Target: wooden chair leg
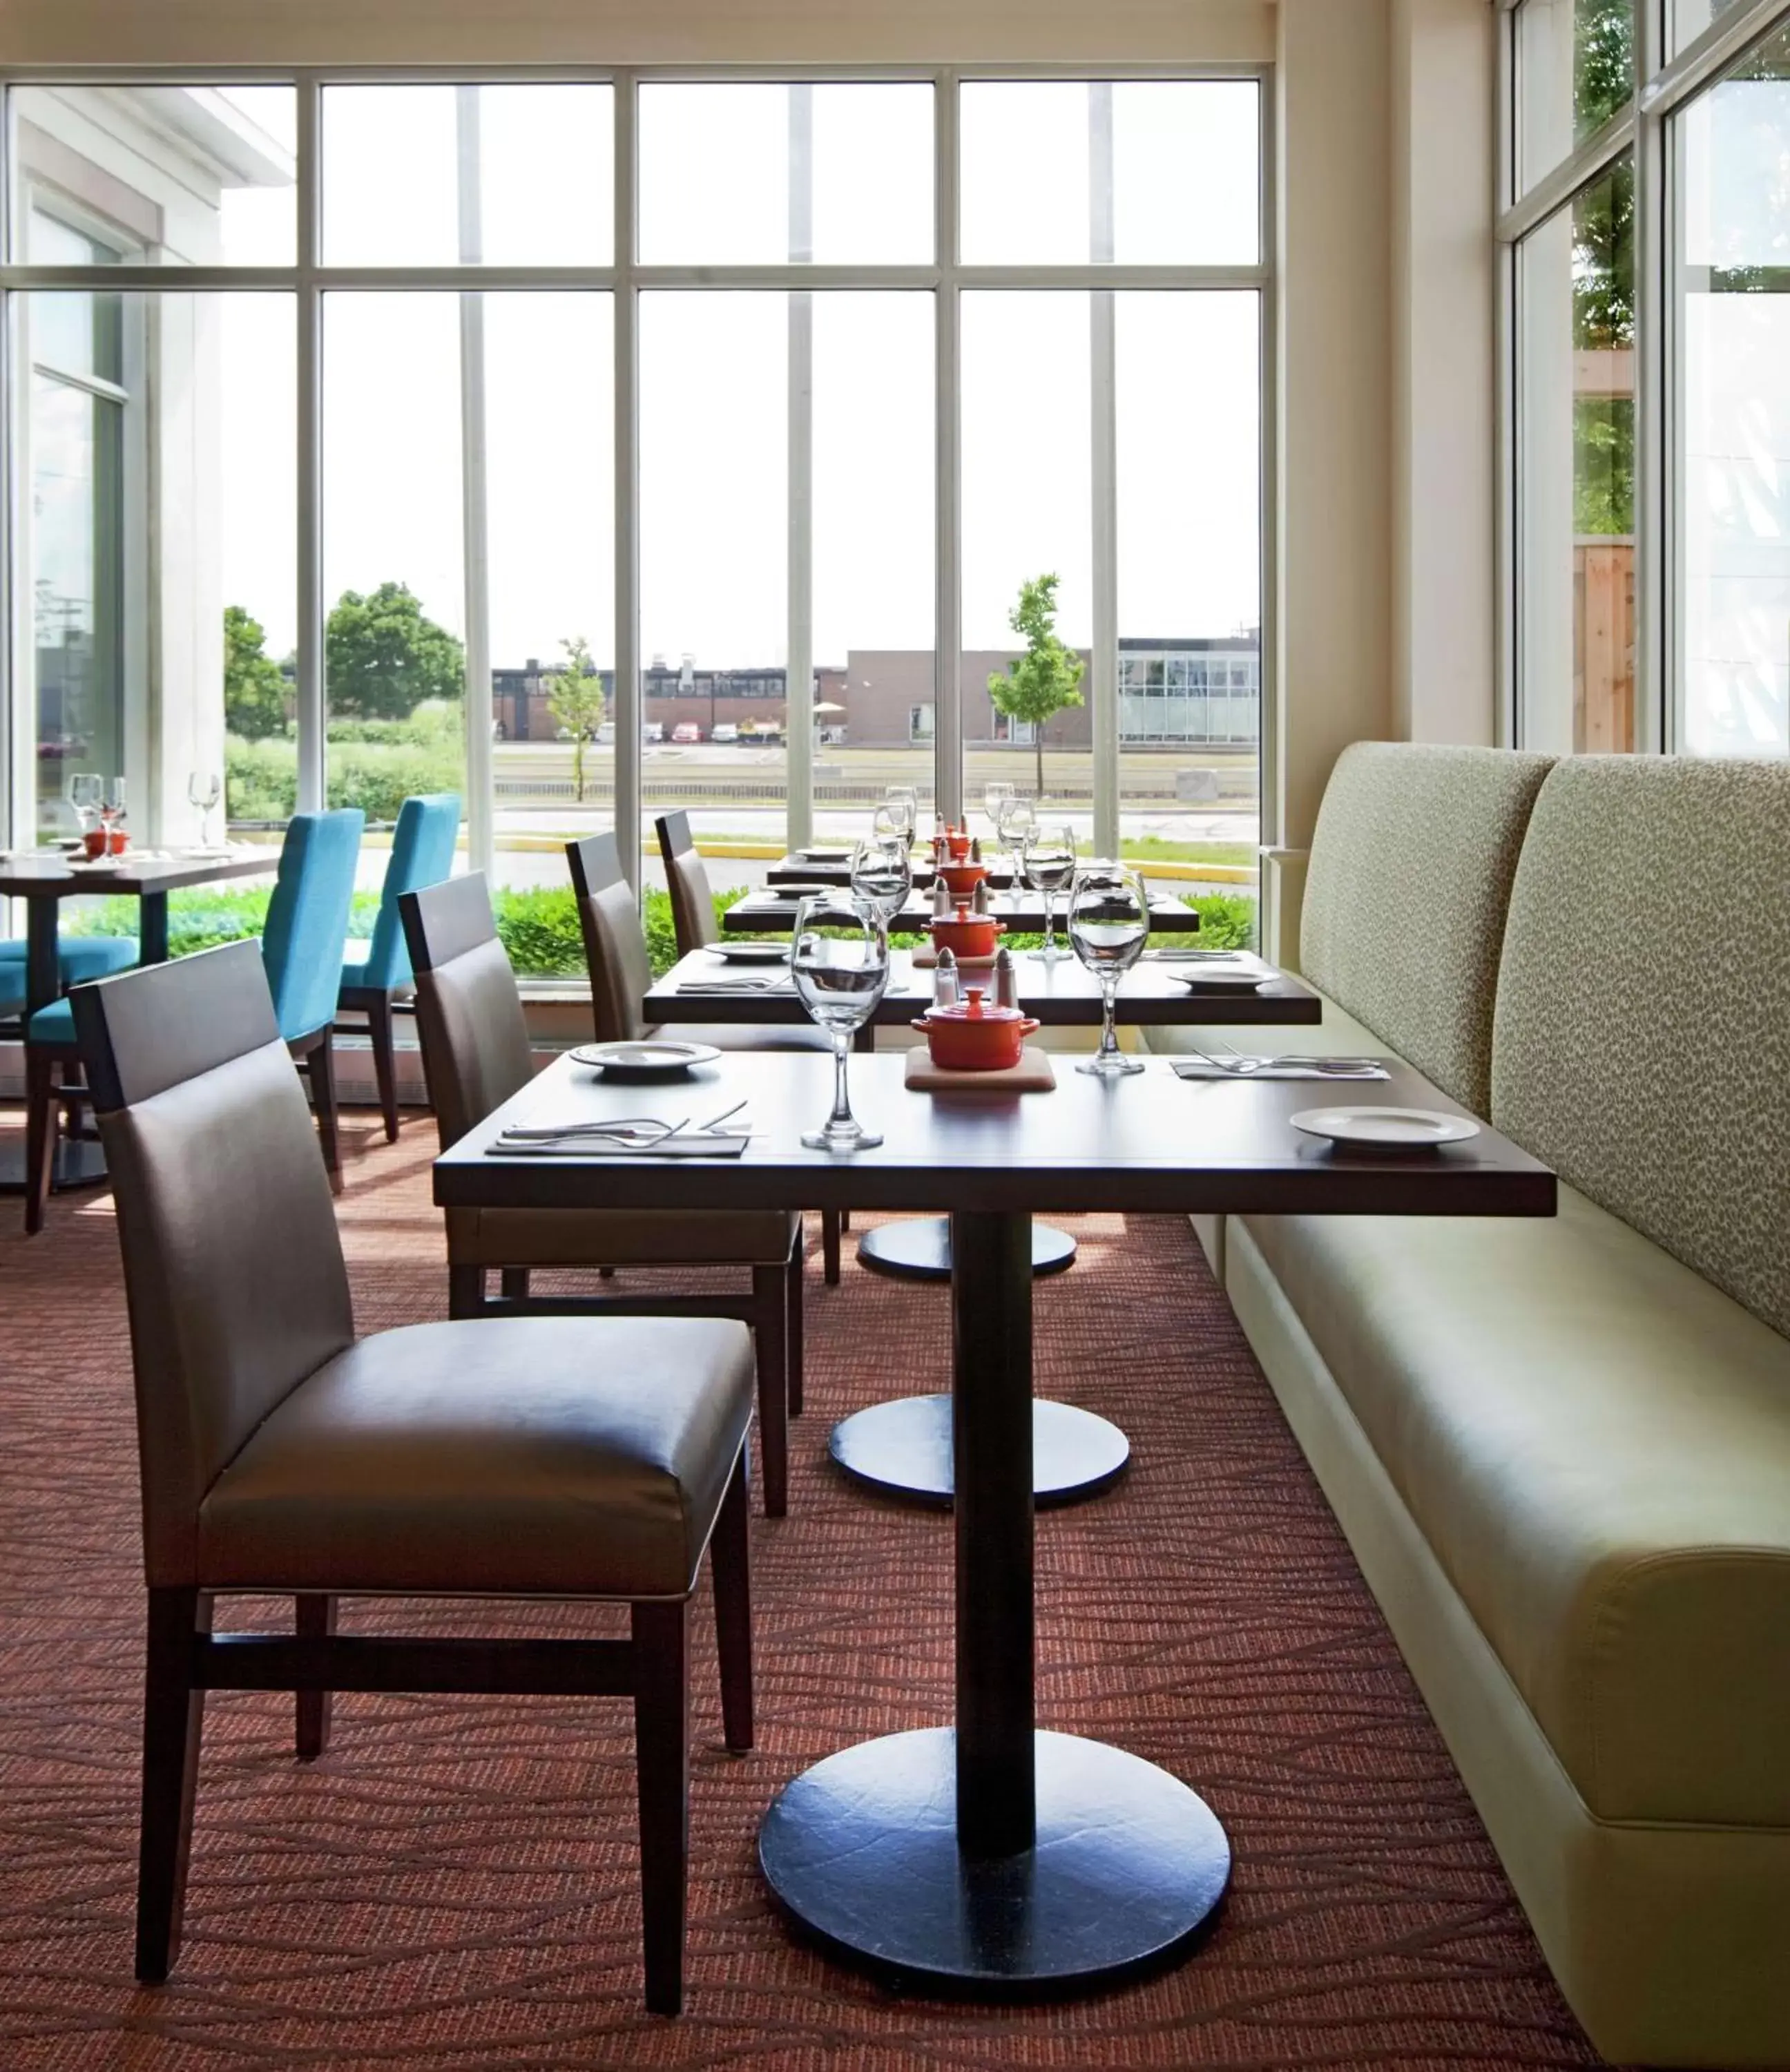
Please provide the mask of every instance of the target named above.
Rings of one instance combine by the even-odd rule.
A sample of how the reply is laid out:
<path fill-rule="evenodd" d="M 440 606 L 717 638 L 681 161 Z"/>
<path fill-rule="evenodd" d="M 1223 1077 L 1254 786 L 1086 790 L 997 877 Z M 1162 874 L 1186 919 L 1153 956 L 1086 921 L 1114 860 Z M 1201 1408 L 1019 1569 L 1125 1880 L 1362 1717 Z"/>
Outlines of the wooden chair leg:
<path fill-rule="evenodd" d="M 450 1264 L 449 1269 L 449 1312 L 450 1319 L 464 1320 L 478 1317 L 485 1308 L 486 1269 L 477 1265 Z"/>
<path fill-rule="evenodd" d="M 503 1298 L 507 1301 L 525 1301 L 528 1299 L 530 1285 L 530 1269 L 524 1268 L 504 1268 L 500 1270 L 500 1288 Z"/>
<path fill-rule="evenodd" d="M 789 1414 L 792 1418 L 802 1415 L 805 1403 L 804 1293 L 805 1235 L 799 1227 L 786 1276 L 786 1322 Z"/>
<path fill-rule="evenodd" d="M 375 998 L 366 1008 L 368 1032 L 387 1141 L 396 1143 L 400 1133 L 396 1083 L 392 1012 L 388 998 Z"/>
<path fill-rule="evenodd" d="M 848 1234 L 852 1227 L 850 1209 L 844 1209 L 840 1211 L 840 1227 L 842 1233 Z"/>
<path fill-rule="evenodd" d="M 332 1693 L 325 1689 L 296 1692 L 296 1756 L 300 1762 L 314 1761 L 327 1746 L 331 1719 Z M 335 1631 L 337 1600 L 332 1594 L 305 1593 L 295 1599 L 295 1633 L 300 1638 L 326 1638 Z"/>
<path fill-rule="evenodd" d="M 688 1655 L 686 1605 L 679 1602 L 635 1602 L 630 1610 L 636 1668 L 634 1702 L 642 1885 L 646 2005 L 653 2012 L 674 2016 L 681 2011 L 688 1883 Z"/>
<path fill-rule="evenodd" d="M 27 1235 L 38 1234 L 43 1228 L 51 1185 L 59 1130 L 56 1084 L 58 1067 L 53 1057 L 27 1046 L 27 1132 L 24 1226 Z"/>
<path fill-rule="evenodd" d="M 195 1634 L 210 1630 L 210 1600 L 194 1589 L 154 1589 L 149 1593 L 135 1969 L 138 1980 L 150 1985 L 165 1981 L 178 1955 L 191 1836 L 203 1719 L 203 1692 L 191 1687 L 192 1642 Z"/>
<path fill-rule="evenodd" d="M 788 1389 L 786 1269 L 782 1266 L 753 1266 L 753 1328 L 757 1365 L 758 1420 L 766 1515 L 782 1517 L 787 1510 Z"/>
<path fill-rule="evenodd" d="M 309 1052 L 306 1061 L 324 1161 L 333 1193 L 342 1192 L 338 1120 L 338 1108 L 334 1071 L 332 1030 L 326 1028 L 317 1046 Z"/>
<path fill-rule="evenodd" d="M 840 1277 L 840 1224 L 839 1211 L 827 1209 L 822 1211 L 823 1275 L 826 1285 L 838 1286 Z"/>
<path fill-rule="evenodd" d="M 749 1569 L 749 1482 L 746 1449 L 742 1447 L 729 1483 L 710 1547 L 725 1743 L 731 1753 L 744 1753 L 753 1748 L 754 1734 Z"/>

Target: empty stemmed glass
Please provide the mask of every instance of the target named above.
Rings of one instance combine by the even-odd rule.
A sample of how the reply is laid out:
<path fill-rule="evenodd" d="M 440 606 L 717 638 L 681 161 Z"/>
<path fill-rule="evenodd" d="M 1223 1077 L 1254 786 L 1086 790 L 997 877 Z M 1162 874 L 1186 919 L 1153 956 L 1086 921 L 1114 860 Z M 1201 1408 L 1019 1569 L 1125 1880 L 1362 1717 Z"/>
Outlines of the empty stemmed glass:
<path fill-rule="evenodd" d="M 864 1129 L 851 1112 L 848 1082 L 848 1063 L 852 1034 L 870 1020 L 886 989 L 889 973 L 888 932 L 881 915 L 868 903 L 851 911 L 819 900 L 804 901 L 799 913 L 791 962 L 795 990 L 811 1019 L 827 1034 L 832 1043 L 835 1065 L 834 1106 L 824 1128 L 802 1135 L 804 1146 L 842 1153 L 872 1148 L 882 1143 L 881 1134 Z"/>
<path fill-rule="evenodd" d="M 1026 844 L 1020 858 L 1026 884 L 1045 896 L 1045 939 L 1042 947 L 1029 954 L 1049 964 L 1066 958 L 1069 952 L 1057 944 L 1055 933 L 1055 895 L 1070 885 L 1076 870 L 1077 859 L 1073 830 L 1065 825 L 1040 828 Z"/>
<path fill-rule="evenodd" d="M 67 791 L 68 801 L 84 838 L 96 824 L 104 800 L 104 783 L 97 773 L 84 772 L 72 774 L 68 780 Z"/>
<path fill-rule="evenodd" d="M 111 850 L 115 846 L 117 824 L 123 820 L 126 815 L 127 785 L 125 777 L 120 776 L 106 780 L 102 800 L 98 809 L 100 822 L 107 832 L 107 850 Z"/>
<path fill-rule="evenodd" d="M 901 835 L 910 845 L 918 824 L 918 798 L 915 788 L 910 786 L 892 785 L 886 787 L 883 805 L 879 810 L 879 816 L 885 812 L 889 816 L 889 832 Z"/>
<path fill-rule="evenodd" d="M 854 903 L 870 905 L 886 925 L 892 922 L 905 904 L 912 885 L 912 867 L 906 838 L 877 832 L 871 839 L 856 843 L 851 866 L 851 886 Z"/>
<path fill-rule="evenodd" d="M 1121 1052 L 1115 1033 L 1116 994 L 1119 980 L 1143 952 L 1149 931 L 1149 911 L 1144 886 L 1137 873 L 1115 863 L 1095 861 L 1077 869 L 1070 890 L 1067 930 L 1075 953 L 1101 986 L 1103 1009 L 1102 1037 L 1097 1054 L 1076 1067 L 1079 1072 L 1103 1077 L 1123 1075 L 1143 1071 L 1143 1061 Z"/>
<path fill-rule="evenodd" d="M 1015 795 L 1013 783 L 1005 781 L 991 781 L 986 784 L 984 792 L 984 807 L 998 836 L 1002 836 L 1004 818 L 1007 805 Z"/>
<path fill-rule="evenodd" d="M 210 816 L 222 796 L 221 779 L 215 771 L 208 772 L 195 771 L 189 775 L 187 790 L 188 802 L 201 813 L 202 847 L 211 848 Z"/>

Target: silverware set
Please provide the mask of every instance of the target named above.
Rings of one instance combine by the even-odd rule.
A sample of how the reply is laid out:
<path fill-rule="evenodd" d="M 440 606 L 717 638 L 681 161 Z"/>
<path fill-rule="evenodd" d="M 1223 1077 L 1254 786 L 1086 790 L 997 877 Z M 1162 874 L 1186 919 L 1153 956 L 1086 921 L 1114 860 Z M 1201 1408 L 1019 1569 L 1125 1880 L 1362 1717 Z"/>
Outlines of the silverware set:
<path fill-rule="evenodd" d="M 1242 1078 L 1274 1070 L 1302 1069 L 1336 1076 L 1353 1077 L 1380 1069 L 1384 1060 L 1370 1057 L 1328 1057 L 1288 1054 L 1275 1056 L 1255 1056 L 1233 1054 L 1227 1057 L 1213 1055 L 1190 1043 L 1189 1047 L 1199 1060 L 1229 1076 Z"/>
<path fill-rule="evenodd" d="M 501 1132 L 499 1142 L 521 1146 L 560 1143 L 588 1138 L 643 1150 L 658 1148 L 671 1140 L 685 1134 L 736 1137 L 750 1133 L 745 1130 L 723 1131 L 721 1126 L 749 1105 L 745 1100 L 692 1130 L 689 1117 L 671 1124 L 658 1118 L 640 1117 L 541 1126 L 511 1125 Z"/>

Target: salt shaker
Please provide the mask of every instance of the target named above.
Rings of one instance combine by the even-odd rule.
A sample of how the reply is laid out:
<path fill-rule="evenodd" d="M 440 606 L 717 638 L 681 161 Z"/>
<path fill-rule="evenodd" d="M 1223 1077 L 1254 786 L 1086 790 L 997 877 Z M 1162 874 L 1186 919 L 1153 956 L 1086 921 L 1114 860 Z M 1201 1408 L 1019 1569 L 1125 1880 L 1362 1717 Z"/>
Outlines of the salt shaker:
<path fill-rule="evenodd" d="M 988 915 L 992 910 L 986 881 L 979 879 L 973 889 L 970 911 L 977 915 Z"/>
<path fill-rule="evenodd" d="M 971 847 L 969 860 L 971 863 L 979 865 L 983 860 L 979 837 L 972 839 Z"/>
<path fill-rule="evenodd" d="M 997 1006 L 1017 1009 L 1019 1006 L 1016 971 L 1010 950 L 1004 944 L 997 952 L 995 964 L 995 1002 Z"/>
<path fill-rule="evenodd" d="M 935 967 L 934 1005 L 939 1008 L 955 1006 L 959 1003 L 957 966 L 954 952 L 947 946 L 938 952 Z"/>
<path fill-rule="evenodd" d="M 949 887 L 946 880 L 942 876 L 935 880 L 933 892 L 931 911 L 934 918 L 948 919 L 951 917 L 952 906 Z"/>

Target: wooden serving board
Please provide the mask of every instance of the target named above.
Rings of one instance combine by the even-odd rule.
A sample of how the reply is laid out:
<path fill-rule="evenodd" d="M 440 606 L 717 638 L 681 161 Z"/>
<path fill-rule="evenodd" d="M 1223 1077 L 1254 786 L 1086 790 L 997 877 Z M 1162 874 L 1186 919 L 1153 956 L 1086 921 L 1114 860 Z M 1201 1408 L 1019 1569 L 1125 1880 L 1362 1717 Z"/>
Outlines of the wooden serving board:
<path fill-rule="evenodd" d="M 969 1071 L 941 1069 L 932 1065 L 929 1046 L 922 1046 L 906 1052 L 905 1082 L 908 1090 L 932 1092 L 1020 1093 L 1055 1090 L 1056 1082 L 1052 1061 L 1045 1052 L 1028 1046 L 1024 1048 L 1019 1064 L 1002 1070 Z"/>

